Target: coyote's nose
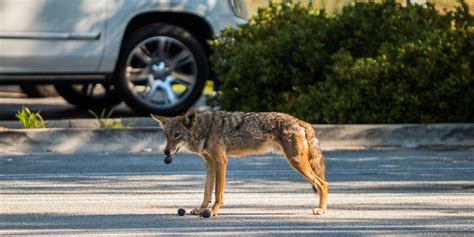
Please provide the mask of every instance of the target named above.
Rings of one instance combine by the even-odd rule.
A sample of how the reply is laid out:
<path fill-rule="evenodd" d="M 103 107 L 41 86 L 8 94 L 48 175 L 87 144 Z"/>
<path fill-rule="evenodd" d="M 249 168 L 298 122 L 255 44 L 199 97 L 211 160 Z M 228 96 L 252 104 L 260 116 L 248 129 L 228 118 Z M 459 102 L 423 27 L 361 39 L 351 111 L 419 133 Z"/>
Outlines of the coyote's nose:
<path fill-rule="evenodd" d="M 165 149 L 164 151 L 165 155 L 169 156 L 170 154 L 170 150 L 169 149 Z"/>

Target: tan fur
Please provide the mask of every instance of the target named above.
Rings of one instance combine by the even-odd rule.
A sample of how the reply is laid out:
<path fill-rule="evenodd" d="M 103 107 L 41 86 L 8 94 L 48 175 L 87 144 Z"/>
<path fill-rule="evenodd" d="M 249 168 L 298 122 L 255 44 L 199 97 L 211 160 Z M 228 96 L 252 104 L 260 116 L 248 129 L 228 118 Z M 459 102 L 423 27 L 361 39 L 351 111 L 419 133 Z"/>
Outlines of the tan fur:
<path fill-rule="evenodd" d="M 325 177 L 325 169 L 324 160 L 318 140 L 311 125 L 288 114 L 272 112 L 252 113 L 216 111 L 199 113 L 192 109 L 183 116 L 168 118 L 151 115 L 163 128 L 167 143 L 164 152 L 174 154 L 180 146 L 184 146 L 204 159 L 206 166 L 206 176 L 204 198 L 201 206 L 193 210 L 192 214 L 201 214 L 210 203 L 214 184 L 215 194 L 215 201 L 210 213 L 215 216 L 222 205 L 227 162 L 227 158 L 256 154 L 260 154 L 270 151 L 275 151 L 284 154 L 289 164 L 311 184 L 315 192 L 319 194 L 319 206 L 313 209 L 313 214 L 318 215 L 324 214 L 327 208 L 326 204 L 328 187 Z"/>

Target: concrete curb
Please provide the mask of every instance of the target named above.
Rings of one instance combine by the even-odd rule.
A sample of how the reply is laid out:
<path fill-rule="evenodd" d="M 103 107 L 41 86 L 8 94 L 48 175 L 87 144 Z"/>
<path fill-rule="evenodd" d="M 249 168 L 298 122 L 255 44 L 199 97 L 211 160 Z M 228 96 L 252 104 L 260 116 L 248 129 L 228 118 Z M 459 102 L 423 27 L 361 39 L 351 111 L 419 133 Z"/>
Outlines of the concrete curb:
<path fill-rule="evenodd" d="M 461 147 L 470 148 L 474 147 L 474 124 L 395 124 L 391 125 L 319 125 L 315 126 L 317 136 L 320 138 L 323 148 L 353 147 L 369 148 L 374 147 L 402 147 L 406 148 L 429 147 L 449 148 L 450 147 Z"/>
<path fill-rule="evenodd" d="M 152 127 L 148 128 L 105 129 L 89 128 L 73 128 L 69 129 L 63 128 L 37 129 L 10 129 L 0 133 L 0 149 L 3 154 L 45 153 L 73 153 L 77 152 L 84 153 L 125 153 L 148 152 L 161 150 L 161 146 L 163 143 L 162 130 L 157 127 Z"/>
<path fill-rule="evenodd" d="M 19 129 L 8 129 L 0 132 L 0 154 L 50 153 L 64 154 L 77 152 L 84 153 L 137 153 L 144 152 L 161 153 L 164 145 L 164 141 L 161 128 L 156 127 L 134 127 L 136 128 L 114 129 L 80 128 Z M 406 124 L 402 125 L 314 125 L 318 137 L 324 150 L 337 149 L 363 149 L 395 147 L 410 148 L 416 148 L 423 147 L 445 149 L 461 148 L 466 149 L 474 148 L 474 124 Z"/>

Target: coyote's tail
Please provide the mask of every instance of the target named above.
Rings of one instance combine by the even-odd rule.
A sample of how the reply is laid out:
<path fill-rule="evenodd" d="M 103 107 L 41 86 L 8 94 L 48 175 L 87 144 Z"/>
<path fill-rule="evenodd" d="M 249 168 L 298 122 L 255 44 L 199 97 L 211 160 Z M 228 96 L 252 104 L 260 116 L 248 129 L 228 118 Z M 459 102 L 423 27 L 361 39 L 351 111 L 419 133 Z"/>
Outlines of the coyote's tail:
<path fill-rule="evenodd" d="M 316 175 L 325 181 L 325 164 L 323 156 L 319 142 L 315 135 L 315 132 L 313 128 L 310 124 L 303 122 L 300 125 L 304 127 L 309 150 L 309 162 L 313 171 L 314 171 Z"/>

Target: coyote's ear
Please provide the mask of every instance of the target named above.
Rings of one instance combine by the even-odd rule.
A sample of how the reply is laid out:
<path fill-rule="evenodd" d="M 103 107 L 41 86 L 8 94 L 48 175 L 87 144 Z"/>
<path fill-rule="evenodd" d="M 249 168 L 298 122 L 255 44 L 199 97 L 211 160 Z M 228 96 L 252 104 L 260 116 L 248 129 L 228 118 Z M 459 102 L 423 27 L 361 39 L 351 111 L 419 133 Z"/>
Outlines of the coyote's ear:
<path fill-rule="evenodd" d="M 163 129 L 166 125 L 166 124 L 170 119 L 166 117 L 159 116 L 152 114 L 150 114 L 151 117 L 160 124 L 160 125 Z"/>
<path fill-rule="evenodd" d="M 196 109 L 192 108 L 188 110 L 184 116 L 184 120 L 183 125 L 187 128 L 191 128 L 195 123 L 197 115 L 197 113 Z"/>

